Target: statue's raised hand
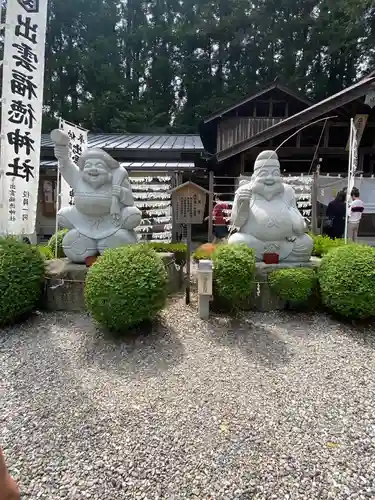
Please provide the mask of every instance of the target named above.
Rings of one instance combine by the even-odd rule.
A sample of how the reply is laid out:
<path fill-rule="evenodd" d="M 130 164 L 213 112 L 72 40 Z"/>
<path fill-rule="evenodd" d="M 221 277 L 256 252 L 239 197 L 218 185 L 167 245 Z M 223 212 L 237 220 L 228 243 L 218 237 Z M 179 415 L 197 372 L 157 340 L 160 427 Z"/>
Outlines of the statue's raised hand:
<path fill-rule="evenodd" d="M 241 187 L 237 192 L 237 196 L 238 200 L 244 201 L 245 200 L 250 200 L 252 196 L 252 191 L 250 187 L 249 187 L 243 186 L 245 187 Z"/>

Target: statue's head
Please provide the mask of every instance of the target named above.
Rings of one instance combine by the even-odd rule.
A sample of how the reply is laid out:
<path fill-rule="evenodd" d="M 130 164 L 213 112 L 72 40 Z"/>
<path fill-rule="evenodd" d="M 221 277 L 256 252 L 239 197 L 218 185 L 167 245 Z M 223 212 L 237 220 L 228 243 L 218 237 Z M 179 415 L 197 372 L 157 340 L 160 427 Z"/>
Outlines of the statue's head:
<path fill-rule="evenodd" d="M 78 166 L 82 173 L 82 177 L 84 181 L 95 189 L 97 189 L 107 183 L 112 183 L 113 172 L 120 168 L 119 163 L 103 150 L 98 148 L 88 148 L 81 156 L 78 161 Z"/>
<path fill-rule="evenodd" d="M 254 171 L 251 182 L 252 184 L 252 191 L 263 196 L 268 200 L 270 200 L 275 196 L 284 190 L 280 169 L 280 164 L 276 152 L 272 151 L 264 151 L 258 155 L 254 165 Z"/>

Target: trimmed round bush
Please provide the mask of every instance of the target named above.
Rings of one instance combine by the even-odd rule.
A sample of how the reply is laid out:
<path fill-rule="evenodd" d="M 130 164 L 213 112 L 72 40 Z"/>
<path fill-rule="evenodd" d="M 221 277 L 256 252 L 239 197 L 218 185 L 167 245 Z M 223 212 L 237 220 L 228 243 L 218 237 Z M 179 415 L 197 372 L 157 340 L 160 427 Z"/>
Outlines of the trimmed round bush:
<path fill-rule="evenodd" d="M 168 278 L 164 263 L 154 250 L 146 245 L 127 245 L 119 248 L 106 250 L 102 256 L 90 267 L 86 277 L 85 290 L 85 299 L 87 307 L 95 320 L 112 331 L 123 332 L 130 328 L 155 317 L 165 305 L 167 296 Z"/>
<path fill-rule="evenodd" d="M 64 237 L 67 233 L 69 229 L 63 229 L 61 230 L 60 230 L 52 236 L 48 242 L 48 246 L 49 248 L 53 254 L 53 258 L 55 258 L 56 248 L 56 237 L 57 239 L 57 254 L 56 258 L 64 258 L 65 254 L 63 250 L 62 243 Z"/>
<path fill-rule="evenodd" d="M 314 269 L 302 268 L 291 268 L 289 269 L 282 269 L 271 272 L 268 279 L 270 288 L 272 292 L 283 300 L 294 303 L 302 303 L 308 300 L 316 289 L 317 283 L 317 275 Z"/>
<path fill-rule="evenodd" d="M 354 244 L 340 247 L 328 253 L 322 260 L 318 275 L 323 304 L 332 311 L 350 319 L 363 319 L 375 316 L 375 248 L 366 245 Z"/>
<path fill-rule="evenodd" d="M 256 269 L 254 250 L 242 244 L 234 245 L 223 244 L 218 245 L 212 256 L 214 271 L 214 283 L 215 293 L 231 307 L 235 309 L 243 307 L 252 295 L 252 291 L 254 287 L 254 281 Z"/>
<path fill-rule="evenodd" d="M 22 242 L 14 238 L 0 238 L 0 326 L 14 323 L 33 311 L 37 305 L 41 297 L 43 283 L 45 271 L 45 261 L 38 249 L 31 245 Z"/>

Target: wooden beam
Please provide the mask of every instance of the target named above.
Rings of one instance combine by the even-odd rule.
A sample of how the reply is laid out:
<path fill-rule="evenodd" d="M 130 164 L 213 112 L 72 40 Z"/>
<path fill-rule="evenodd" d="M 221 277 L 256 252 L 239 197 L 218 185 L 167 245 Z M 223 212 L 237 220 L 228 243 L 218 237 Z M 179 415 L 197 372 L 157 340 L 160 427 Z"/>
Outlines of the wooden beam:
<path fill-rule="evenodd" d="M 245 154 L 241 154 L 240 159 L 240 173 L 243 174 L 244 174 L 245 170 Z"/>

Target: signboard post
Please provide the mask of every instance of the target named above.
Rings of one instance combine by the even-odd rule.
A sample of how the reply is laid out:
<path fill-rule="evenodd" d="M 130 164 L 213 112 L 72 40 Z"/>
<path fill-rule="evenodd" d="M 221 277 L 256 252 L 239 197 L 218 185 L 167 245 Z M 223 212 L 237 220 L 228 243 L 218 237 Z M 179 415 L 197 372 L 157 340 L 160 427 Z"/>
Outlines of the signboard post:
<path fill-rule="evenodd" d="M 186 304 L 190 304 L 190 291 L 191 259 L 191 224 L 201 224 L 203 221 L 205 211 L 206 199 L 208 191 L 194 183 L 189 181 L 172 189 L 172 208 L 174 220 L 178 224 L 187 224 L 187 244 L 186 267 L 186 284 L 185 288 L 186 294 Z"/>

